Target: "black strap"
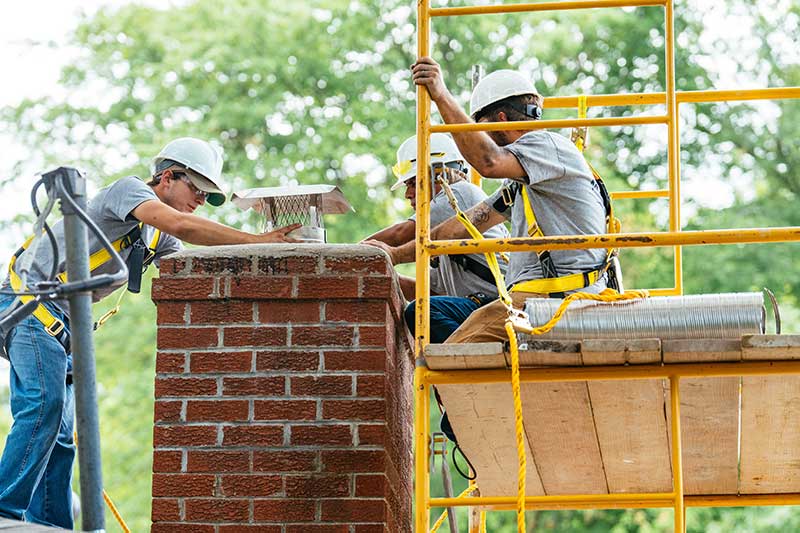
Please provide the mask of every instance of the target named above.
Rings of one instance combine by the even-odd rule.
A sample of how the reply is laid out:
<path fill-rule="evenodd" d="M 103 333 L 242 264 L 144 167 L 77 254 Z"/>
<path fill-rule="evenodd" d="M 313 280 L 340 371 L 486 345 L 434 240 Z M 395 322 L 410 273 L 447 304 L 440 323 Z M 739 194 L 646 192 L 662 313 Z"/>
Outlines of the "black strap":
<path fill-rule="evenodd" d="M 450 258 L 454 263 L 485 281 L 494 285 L 495 283 L 494 277 L 490 269 L 485 265 L 472 257 L 468 255 L 451 255 Z"/>
<path fill-rule="evenodd" d="M 133 246 L 126 262 L 128 269 L 128 282 L 127 291 L 138 294 L 141 290 L 141 283 L 146 251 L 148 249 L 146 243 L 142 240 L 141 229 L 138 225 L 125 236 L 125 243 L 129 243 Z"/>

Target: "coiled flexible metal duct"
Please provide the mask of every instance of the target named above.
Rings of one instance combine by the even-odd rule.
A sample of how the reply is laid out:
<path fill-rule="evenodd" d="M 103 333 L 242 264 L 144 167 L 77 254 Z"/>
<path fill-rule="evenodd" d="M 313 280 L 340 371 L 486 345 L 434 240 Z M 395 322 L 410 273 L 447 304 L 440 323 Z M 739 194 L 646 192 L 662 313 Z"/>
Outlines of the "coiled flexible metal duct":
<path fill-rule="evenodd" d="M 579 300 L 572 303 L 561 319 L 550 332 L 539 336 L 520 335 L 520 342 L 536 339 L 555 339 L 568 340 L 622 338 L 698 339 L 703 338 L 740 338 L 743 334 L 764 334 L 766 317 L 763 293 L 730 293 L 720 294 L 661 297 L 606 303 Z M 525 311 L 533 327 L 541 326 L 550 320 L 561 303 L 560 299 L 541 299 L 531 298 L 526 301 Z"/>

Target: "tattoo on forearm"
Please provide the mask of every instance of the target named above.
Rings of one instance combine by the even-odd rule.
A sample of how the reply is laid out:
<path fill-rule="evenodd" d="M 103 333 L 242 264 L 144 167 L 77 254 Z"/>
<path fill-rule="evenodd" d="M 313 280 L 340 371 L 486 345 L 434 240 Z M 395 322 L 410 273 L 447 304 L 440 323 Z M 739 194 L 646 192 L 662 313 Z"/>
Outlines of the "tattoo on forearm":
<path fill-rule="evenodd" d="M 469 216 L 470 220 L 474 225 L 478 226 L 485 223 L 489 221 L 490 213 L 490 207 L 483 203 L 480 203 L 471 210 L 470 209 Z"/>

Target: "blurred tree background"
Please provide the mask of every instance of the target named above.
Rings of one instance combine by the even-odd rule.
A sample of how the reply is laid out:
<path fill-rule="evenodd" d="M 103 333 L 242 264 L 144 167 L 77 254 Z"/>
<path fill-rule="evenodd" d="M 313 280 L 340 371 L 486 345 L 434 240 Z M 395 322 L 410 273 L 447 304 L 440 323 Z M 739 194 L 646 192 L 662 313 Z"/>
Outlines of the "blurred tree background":
<path fill-rule="evenodd" d="M 63 71 L 60 84 L 64 96 L 30 100 L 0 113 L 0 128 L 31 150 L 10 175 L 0 177 L 0 187 L 36 168 L 68 163 L 86 169 L 97 188 L 129 173 L 147 177 L 149 160 L 172 138 L 187 135 L 209 139 L 224 149 L 229 191 L 256 186 L 332 183 L 341 187 L 358 212 L 326 220 L 331 242 L 354 242 L 410 213 L 402 198 L 388 191 L 396 147 L 415 129 L 415 94 L 408 71 L 416 52 L 414 3 L 395 0 L 319 0 L 286 4 L 270 0 L 200 0 L 162 9 L 137 5 L 103 10 L 83 20 L 71 38 L 83 53 Z M 664 91 L 664 13 L 658 7 L 439 19 L 433 20 L 433 54 L 443 65 L 449 87 L 462 102 L 468 101 L 471 65 L 517 69 L 530 74 L 544 95 Z M 699 229 L 798 225 L 800 108 L 796 100 L 768 103 L 683 105 L 681 127 L 684 228 Z M 678 90 L 800 85 L 799 4 L 790 0 L 719 0 L 714 2 L 676 1 Z M 97 346 L 105 484 L 135 532 L 149 529 L 155 328 L 155 310 L 147 295 L 126 297 L 122 312 L 97 333 Z M 750 291 L 770 286 L 777 294 L 790 326 L 796 328 L 800 283 L 796 244 L 689 248 L 683 252 L 686 293 Z M 611 190 L 666 188 L 666 130 L 649 127 L 593 130 L 587 157 L 603 173 Z M 671 510 L 529 512 L 529 531 L 594 532 L 671 531 Z M 787 531 L 800 529 L 800 512 L 789 508 L 689 509 L 689 531 Z M 627 287 L 672 287 L 672 249 L 623 251 Z M 623 200 L 615 205 L 626 231 L 667 230 L 667 207 L 664 201 Z M 229 204 L 202 215 L 250 230 L 259 229 L 254 218 Z M 591 109 L 591 117 L 664 112 L 658 107 Z M 490 532 L 515 532 L 513 512 L 489 515 Z M 30 216 L 5 221 L 4 229 L 23 235 L 30 230 Z M 722 20 L 735 22 L 739 31 L 708 32 Z M 547 117 L 575 116 L 575 111 L 551 110 Z M 6 406 L 0 419 L 0 436 L 9 423 Z M 7 390 L 0 388 L 0 403 L 7 406 Z M 97 307 L 98 317 L 112 304 Z M 117 527 L 109 515 L 109 531 Z"/>

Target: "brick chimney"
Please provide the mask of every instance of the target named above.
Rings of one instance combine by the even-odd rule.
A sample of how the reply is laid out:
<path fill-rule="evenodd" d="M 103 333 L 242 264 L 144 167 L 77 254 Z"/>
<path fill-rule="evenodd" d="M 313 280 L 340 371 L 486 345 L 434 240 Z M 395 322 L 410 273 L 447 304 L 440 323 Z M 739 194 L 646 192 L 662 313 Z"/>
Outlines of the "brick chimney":
<path fill-rule="evenodd" d="M 158 308 L 158 345 L 155 390 L 152 521 L 154 533 L 394 533 L 411 532 L 412 364 L 408 336 L 402 322 L 402 299 L 394 272 L 383 253 L 367 246 L 303 244 L 217 247 L 184 251 L 161 262 L 161 277 L 153 281 L 152 297 Z"/>

